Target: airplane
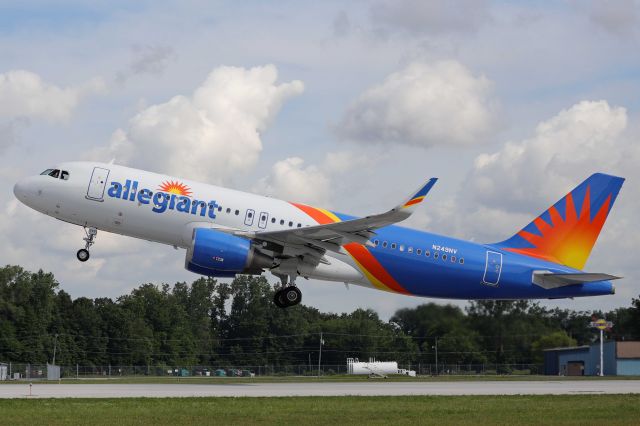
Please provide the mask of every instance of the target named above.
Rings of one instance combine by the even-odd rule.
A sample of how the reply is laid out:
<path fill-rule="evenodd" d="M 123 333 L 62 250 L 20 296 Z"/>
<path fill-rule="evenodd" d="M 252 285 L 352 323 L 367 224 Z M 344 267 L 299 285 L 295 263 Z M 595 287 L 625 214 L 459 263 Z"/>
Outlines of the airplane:
<path fill-rule="evenodd" d="M 453 299 L 551 299 L 614 294 L 615 288 L 610 281 L 620 278 L 609 274 L 584 272 L 583 268 L 623 183 L 624 178 L 598 173 L 592 175 L 510 238 L 496 243 L 480 244 L 395 225 L 409 217 L 425 199 L 438 178 L 431 178 L 407 198 L 386 212 L 359 218 L 304 204 L 286 201 L 112 164 L 85 162 L 66 162 L 15 183 L 14 193 L 18 200 L 41 213 L 85 228 L 84 247 L 77 251 L 77 260 L 87 262 L 99 230 L 170 245 L 177 249 L 186 249 L 185 268 L 194 273 L 214 277 L 233 277 L 239 274 L 261 274 L 268 270 L 280 280 L 273 302 L 281 309 L 299 304 L 303 295 L 295 283 L 298 277 L 351 284 L 412 296 Z"/>

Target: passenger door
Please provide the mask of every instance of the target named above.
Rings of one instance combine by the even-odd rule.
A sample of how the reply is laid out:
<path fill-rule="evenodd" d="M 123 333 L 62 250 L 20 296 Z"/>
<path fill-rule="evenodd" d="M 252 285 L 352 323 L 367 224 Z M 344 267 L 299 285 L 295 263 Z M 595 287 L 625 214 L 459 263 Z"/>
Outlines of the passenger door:
<path fill-rule="evenodd" d="M 502 263 L 502 254 L 497 252 L 487 251 L 486 254 L 486 258 L 485 271 L 483 279 L 483 284 L 494 286 L 497 286 L 501 275 Z"/>
<path fill-rule="evenodd" d="M 86 198 L 91 200 L 98 201 L 103 201 L 105 187 L 107 183 L 107 179 L 110 172 L 110 170 L 99 167 L 94 167 L 88 188 Z"/>

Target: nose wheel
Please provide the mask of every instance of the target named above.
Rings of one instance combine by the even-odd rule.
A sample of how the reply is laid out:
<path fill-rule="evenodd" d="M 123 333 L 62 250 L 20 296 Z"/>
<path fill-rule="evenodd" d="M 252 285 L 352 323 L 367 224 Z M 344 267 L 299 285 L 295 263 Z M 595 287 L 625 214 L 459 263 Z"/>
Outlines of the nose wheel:
<path fill-rule="evenodd" d="M 85 241 L 85 248 L 78 250 L 76 255 L 78 260 L 82 262 L 86 262 L 90 258 L 90 254 L 89 249 L 94 243 L 97 235 L 97 229 L 92 227 L 88 228 L 84 228 L 86 236 L 83 240 Z"/>

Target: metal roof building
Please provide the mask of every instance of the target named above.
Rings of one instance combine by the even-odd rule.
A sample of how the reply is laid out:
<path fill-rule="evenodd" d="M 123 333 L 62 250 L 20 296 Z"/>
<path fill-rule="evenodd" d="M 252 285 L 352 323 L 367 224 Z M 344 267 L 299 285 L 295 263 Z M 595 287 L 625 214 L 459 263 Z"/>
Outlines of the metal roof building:
<path fill-rule="evenodd" d="M 592 345 L 575 347 L 553 348 L 544 350 L 544 375 L 563 375 L 567 376 L 584 375 L 598 375 L 600 370 L 600 345 L 597 343 Z M 609 341 L 604 343 L 604 375 L 640 375 L 640 341 Z"/>

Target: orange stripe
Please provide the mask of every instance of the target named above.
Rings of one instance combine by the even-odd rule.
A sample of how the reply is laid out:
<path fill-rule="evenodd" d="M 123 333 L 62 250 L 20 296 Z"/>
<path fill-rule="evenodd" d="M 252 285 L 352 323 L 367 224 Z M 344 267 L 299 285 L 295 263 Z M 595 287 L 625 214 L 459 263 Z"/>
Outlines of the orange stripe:
<path fill-rule="evenodd" d="M 302 210 L 317 222 L 320 224 L 324 224 L 335 223 L 335 220 L 331 219 L 329 216 L 322 212 L 318 209 L 303 204 L 291 203 L 293 205 L 297 207 Z"/>
<path fill-rule="evenodd" d="M 357 261 L 377 279 L 392 291 L 405 294 L 410 294 L 407 290 L 402 287 L 386 270 L 374 256 L 369 251 L 365 246 L 355 243 L 347 243 L 344 247 Z"/>
<path fill-rule="evenodd" d="M 370 275 L 380 284 L 386 287 L 381 289 L 385 290 L 405 294 L 411 294 L 407 290 L 402 287 L 386 270 L 374 256 L 369 251 L 364 245 L 352 242 L 344 245 L 344 248 L 365 271 L 366 275 Z M 335 219 L 330 216 L 328 212 L 326 213 L 317 208 L 297 203 L 290 203 L 303 211 L 320 224 L 336 223 L 340 219 L 333 215 Z M 377 284 L 375 281 L 373 284 Z"/>
<path fill-rule="evenodd" d="M 417 197 L 407 202 L 404 206 L 405 207 L 407 207 L 416 204 L 420 203 L 424 198 L 425 197 Z"/>

